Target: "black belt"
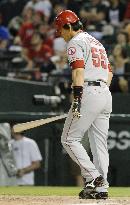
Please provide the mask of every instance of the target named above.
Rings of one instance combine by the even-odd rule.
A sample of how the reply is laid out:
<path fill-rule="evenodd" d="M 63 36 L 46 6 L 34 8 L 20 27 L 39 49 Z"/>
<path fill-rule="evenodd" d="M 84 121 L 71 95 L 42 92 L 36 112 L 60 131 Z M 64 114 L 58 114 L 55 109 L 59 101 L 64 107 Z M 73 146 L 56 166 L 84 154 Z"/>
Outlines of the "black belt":
<path fill-rule="evenodd" d="M 88 81 L 87 84 L 89 86 L 100 86 L 100 82 L 94 81 Z"/>
<path fill-rule="evenodd" d="M 87 81 L 87 85 L 90 86 L 101 86 L 100 82 L 104 82 L 106 85 L 106 82 L 102 80 L 98 80 L 100 81 Z"/>

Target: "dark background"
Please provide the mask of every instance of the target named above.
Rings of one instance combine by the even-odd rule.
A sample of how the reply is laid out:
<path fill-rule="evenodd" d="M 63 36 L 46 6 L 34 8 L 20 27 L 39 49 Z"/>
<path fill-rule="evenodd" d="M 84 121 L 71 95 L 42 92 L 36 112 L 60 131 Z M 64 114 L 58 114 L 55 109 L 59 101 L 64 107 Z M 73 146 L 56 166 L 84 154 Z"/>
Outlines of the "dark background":
<path fill-rule="evenodd" d="M 0 122 L 8 122 L 12 124 L 12 125 L 18 122 L 25 122 L 29 120 L 33 120 L 62 114 L 58 111 L 56 112 L 52 112 L 52 107 L 49 105 L 35 105 L 32 99 L 34 94 L 41 94 L 52 95 L 54 89 L 51 85 L 43 84 L 44 83 L 25 82 L 21 80 L 10 80 L 6 78 L 0 77 Z M 43 157 L 42 168 L 36 171 L 35 177 L 35 181 L 36 185 L 67 185 L 75 185 L 75 181 L 72 175 L 71 168 L 70 158 L 63 148 L 60 142 L 60 138 L 64 122 L 64 119 L 59 121 L 29 130 L 24 133 L 27 136 L 34 139 L 37 142 Z M 130 111 L 129 107 L 130 101 L 130 94 L 115 93 L 117 94 L 113 94 L 113 112 L 111 116 L 110 123 L 110 128 L 109 133 L 108 144 L 110 156 L 109 179 L 110 185 L 115 186 L 130 186 Z"/>

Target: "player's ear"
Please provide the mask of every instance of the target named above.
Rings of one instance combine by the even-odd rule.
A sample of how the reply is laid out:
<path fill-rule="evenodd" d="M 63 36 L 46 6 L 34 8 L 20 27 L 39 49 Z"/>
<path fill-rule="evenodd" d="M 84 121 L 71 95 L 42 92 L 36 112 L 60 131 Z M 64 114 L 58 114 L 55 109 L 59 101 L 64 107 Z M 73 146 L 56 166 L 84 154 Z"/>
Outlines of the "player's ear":
<path fill-rule="evenodd" d="M 67 24 L 70 32 L 72 31 L 72 27 L 70 23 Z"/>

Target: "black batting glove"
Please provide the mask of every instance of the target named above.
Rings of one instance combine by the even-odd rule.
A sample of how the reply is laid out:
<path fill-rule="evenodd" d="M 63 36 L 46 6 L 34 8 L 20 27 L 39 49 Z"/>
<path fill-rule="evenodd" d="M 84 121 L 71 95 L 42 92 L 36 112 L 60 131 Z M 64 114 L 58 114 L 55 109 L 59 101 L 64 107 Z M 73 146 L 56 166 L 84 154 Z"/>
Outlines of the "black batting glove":
<path fill-rule="evenodd" d="M 73 91 L 74 99 L 72 107 L 73 118 L 74 117 L 80 118 L 81 116 L 80 112 L 81 104 L 81 100 L 83 91 L 83 87 L 81 86 L 73 86 Z"/>
<path fill-rule="evenodd" d="M 74 99 L 72 109 L 73 117 L 80 118 L 81 116 L 80 111 L 81 105 L 81 101 L 77 99 Z"/>

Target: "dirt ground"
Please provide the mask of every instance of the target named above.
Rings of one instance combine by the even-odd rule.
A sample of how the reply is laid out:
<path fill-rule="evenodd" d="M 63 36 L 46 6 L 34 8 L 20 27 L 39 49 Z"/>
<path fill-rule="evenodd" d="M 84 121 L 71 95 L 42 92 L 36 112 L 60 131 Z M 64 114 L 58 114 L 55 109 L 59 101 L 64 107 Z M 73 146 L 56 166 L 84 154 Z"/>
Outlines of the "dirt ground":
<path fill-rule="evenodd" d="M 110 198 L 106 200 L 80 200 L 76 197 L 58 196 L 22 196 L 2 196 L 4 195 L 0 196 L 0 205 L 75 205 L 73 204 L 80 205 L 87 205 L 85 204 L 92 205 L 130 205 L 130 197 L 119 198 Z"/>

